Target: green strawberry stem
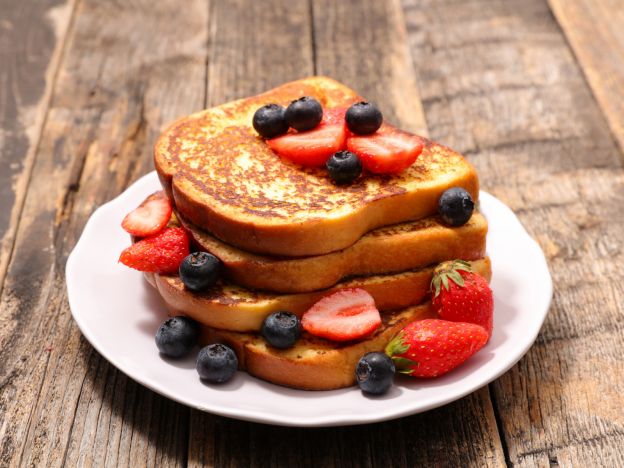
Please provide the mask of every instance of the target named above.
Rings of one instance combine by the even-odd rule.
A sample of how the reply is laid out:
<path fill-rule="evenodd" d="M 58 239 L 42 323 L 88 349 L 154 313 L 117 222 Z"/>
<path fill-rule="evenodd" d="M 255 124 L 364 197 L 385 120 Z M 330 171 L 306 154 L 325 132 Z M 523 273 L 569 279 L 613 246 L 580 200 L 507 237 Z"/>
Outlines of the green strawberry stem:
<path fill-rule="evenodd" d="M 407 375 L 411 375 L 413 367 L 419 366 L 418 362 L 409 359 L 404 357 L 396 356 L 407 352 L 409 349 L 409 345 L 404 342 L 404 338 L 402 333 L 399 333 L 389 342 L 385 349 L 385 353 L 391 358 L 395 366 L 397 372 Z"/>
<path fill-rule="evenodd" d="M 469 262 L 459 259 L 442 263 L 434 271 L 434 275 L 431 282 L 431 288 L 434 292 L 434 297 L 437 297 L 440 293 L 442 287 L 448 291 L 449 289 L 449 280 L 453 282 L 460 287 L 464 287 L 464 280 L 459 271 L 464 271 L 471 272 L 472 268 Z"/>

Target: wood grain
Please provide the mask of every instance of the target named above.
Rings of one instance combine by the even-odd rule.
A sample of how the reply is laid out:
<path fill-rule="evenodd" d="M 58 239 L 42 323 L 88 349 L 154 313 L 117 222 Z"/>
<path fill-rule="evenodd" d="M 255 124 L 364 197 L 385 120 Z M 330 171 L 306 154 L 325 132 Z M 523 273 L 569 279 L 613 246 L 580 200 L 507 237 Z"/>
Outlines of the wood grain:
<path fill-rule="evenodd" d="M 177 117 L 204 107 L 208 4 L 202 0 L 188 1 L 182 9 L 175 0 L 153 3 L 84 1 L 78 7 L 38 148 L 12 257 L 1 298 L 0 351 L 4 359 L 0 363 L 0 465 L 67 466 L 88 465 L 127 466 L 184 465 L 188 434 L 188 410 L 135 384 L 101 358 L 82 337 L 70 315 L 65 296 L 64 263 L 92 210 L 124 189 L 128 183 L 151 167 L 151 147 L 163 124 Z"/>
<path fill-rule="evenodd" d="M 309 5 L 307 0 L 272 0 L 270 6 L 265 2 L 257 2 L 246 0 L 234 0 L 226 2 L 212 0 L 211 5 L 207 84 L 207 108 L 233 100 L 254 95 L 270 89 L 286 82 L 314 75 L 312 36 Z"/>
<path fill-rule="evenodd" d="M 75 5 L 74 0 L 47 0 L 42 2 L 28 0 L 20 2 L 0 2 L 0 168 L 0 285 L 0 289 L 3 282 L 13 245 L 16 230 L 31 172 L 35 153 L 46 113 L 56 72 L 63 49 L 66 33 Z"/>
<path fill-rule="evenodd" d="M 373 0 L 353 1 L 312 0 L 312 9 L 314 20 L 314 37 L 317 74 L 328 75 L 353 87 L 364 97 L 380 105 L 387 121 L 407 130 L 423 135 L 427 135 L 427 126 L 425 121 L 415 75 L 410 58 L 402 8 L 398 0 L 380 1 Z"/>
<path fill-rule="evenodd" d="M 504 461 L 498 455 L 501 451 L 494 445 L 489 445 L 490 439 L 479 434 L 488 433 L 494 417 L 487 399 L 487 389 L 483 389 L 469 397 L 428 413 L 425 418 L 418 416 L 381 423 L 359 426 L 328 428 L 289 428 L 246 423 L 224 418 L 211 417 L 194 411 L 191 416 L 191 446 L 202 446 L 205 450 L 190 453 L 189 466 L 269 467 L 298 466 L 307 468 L 324 467 L 358 467 L 469 466 L 504 466 Z"/>
<path fill-rule="evenodd" d="M 573 462 L 590 467 L 603 460 L 622 462 L 624 412 L 617 410 L 622 402 L 624 367 L 617 350 L 624 344 L 621 326 L 623 285 L 606 279 L 621 273 L 624 262 L 623 243 L 624 173 L 618 148 L 571 52 L 546 3 L 540 0 L 489 1 L 479 0 L 469 2 L 405 0 L 409 34 L 431 136 L 469 155 L 479 172 L 482 185 L 514 209 L 530 233 L 539 241 L 548 258 L 555 286 L 554 302 L 538 341 L 521 362 L 493 385 L 496 407 L 510 464 L 524 466 Z"/>
<path fill-rule="evenodd" d="M 620 146 L 620 150 L 624 151 L 624 6 L 620 0 L 549 0 L 550 5 L 574 52 L 594 94 L 608 121 L 612 131 Z"/>

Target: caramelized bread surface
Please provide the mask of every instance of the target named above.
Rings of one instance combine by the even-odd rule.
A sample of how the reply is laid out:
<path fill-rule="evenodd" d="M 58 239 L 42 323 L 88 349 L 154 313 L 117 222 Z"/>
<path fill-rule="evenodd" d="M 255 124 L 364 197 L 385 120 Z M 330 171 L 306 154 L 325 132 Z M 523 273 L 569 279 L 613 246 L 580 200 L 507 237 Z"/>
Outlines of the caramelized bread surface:
<path fill-rule="evenodd" d="M 460 186 L 469 191 L 476 201 L 478 194 L 478 179 L 474 169 L 460 154 L 426 139 L 422 154 L 410 168 L 395 176 L 379 176 L 365 174 L 353 184 L 343 187 L 334 186 L 324 169 L 303 168 L 280 159 L 255 132 L 251 124 L 253 114 L 258 107 L 273 102 L 284 105 L 304 95 L 316 97 L 324 107 L 347 107 L 360 99 L 354 91 L 336 81 L 323 77 L 312 77 L 283 85 L 266 93 L 226 104 L 197 113 L 174 122 L 160 137 L 155 147 L 154 162 L 162 184 L 178 210 L 188 220 L 226 242 L 251 252 L 289 256 L 319 255 L 345 248 L 357 241 L 363 234 L 375 228 L 421 218 L 435 213 L 439 196 L 449 187 Z"/>
<path fill-rule="evenodd" d="M 186 289 L 178 276 L 155 275 L 146 273 L 147 280 L 157 288 L 171 315 L 186 315 L 204 325 L 225 330 L 246 332 L 260 330 L 263 321 L 271 313 L 284 310 L 292 312 L 300 316 L 321 298 L 337 290 L 347 288 L 362 288 L 372 295 L 379 310 L 384 312 L 403 308 L 420 303 L 428 296 L 434 265 L 422 269 L 393 274 L 358 277 L 341 282 L 331 288 L 320 291 L 296 294 L 274 294 L 255 291 L 223 281 L 204 293 L 195 293 Z M 488 257 L 471 262 L 474 271 L 489 280 L 491 276 L 491 266 L 490 261 Z"/>
<path fill-rule="evenodd" d="M 308 390 L 328 390 L 347 387 L 355 384 L 355 368 L 360 358 L 368 352 L 381 352 L 392 338 L 409 322 L 435 316 L 427 303 L 383 315 L 383 324 L 370 336 L 363 340 L 345 343 L 338 343 L 315 337 L 305 333 L 292 348 L 281 350 L 269 346 L 262 337 L 254 333 L 241 333 L 216 329 L 202 326 L 202 343 L 206 344 L 218 342 L 227 344 L 234 349 L 239 360 L 239 368 L 259 378 L 277 384 L 289 387 Z"/>
<path fill-rule="evenodd" d="M 475 260 L 485 256 L 487 225 L 485 217 L 476 211 L 466 225 L 459 227 L 448 227 L 436 216 L 396 225 L 379 228 L 366 234 L 349 248 L 323 255 L 304 257 L 279 257 L 254 254 L 225 243 L 179 216 L 180 222 L 185 226 L 198 247 L 215 255 L 224 263 L 227 277 L 233 283 L 250 288 L 283 293 L 307 292 L 331 287 L 347 276 L 400 272 L 459 258 L 467 260 Z"/>

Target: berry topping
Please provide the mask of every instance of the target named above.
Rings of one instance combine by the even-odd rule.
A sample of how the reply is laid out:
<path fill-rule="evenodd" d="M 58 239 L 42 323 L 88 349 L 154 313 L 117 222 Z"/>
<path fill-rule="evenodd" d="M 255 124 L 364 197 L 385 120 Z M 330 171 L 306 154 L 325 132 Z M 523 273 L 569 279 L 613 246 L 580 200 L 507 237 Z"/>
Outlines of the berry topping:
<path fill-rule="evenodd" d="M 381 317 L 375 305 L 373 297 L 363 289 L 343 289 L 321 299 L 304 314 L 301 321 L 303 329 L 313 335 L 336 341 L 346 341 L 364 338 L 376 330 L 381 324 Z"/>
<path fill-rule="evenodd" d="M 283 107 L 276 104 L 267 104 L 267 105 L 260 107 L 254 114 L 252 122 L 254 129 L 264 138 L 274 138 L 287 132 L 288 128 L 285 118 L 285 110 Z"/>
<path fill-rule="evenodd" d="M 280 156 L 295 163 L 310 167 L 318 167 L 323 166 L 332 154 L 344 148 L 346 136 L 346 127 L 344 119 L 344 109 L 328 109 L 323 116 L 323 121 L 313 130 L 305 132 L 287 134 L 267 141 L 270 148 Z"/>
<path fill-rule="evenodd" d="M 392 384 L 395 372 L 395 367 L 393 362 L 386 354 L 378 352 L 371 352 L 364 355 L 359 361 L 356 367 L 355 373 L 357 382 L 361 390 L 368 394 L 381 395 L 388 391 Z"/>
<path fill-rule="evenodd" d="M 141 205 L 125 216 L 122 222 L 122 228 L 129 233 L 135 236 L 142 237 L 150 236 L 159 232 L 166 226 L 170 219 L 172 211 L 171 203 L 166 195 L 162 190 L 153 194 L 144 201 Z"/>
<path fill-rule="evenodd" d="M 233 376 L 238 366 L 238 360 L 234 351 L 229 347 L 223 344 L 211 344 L 201 349 L 198 355 L 196 365 L 196 369 L 201 379 L 211 383 L 224 383 L 230 380 Z"/>
<path fill-rule="evenodd" d="M 282 311 L 271 314 L 264 320 L 261 331 L 262 335 L 271 346 L 282 349 L 288 348 L 294 345 L 299 338 L 301 333 L 299 318 L 295 314 L 288 312 Z"/>
<path fill-rule="evenodd" d="M 348 129 L 353 133 L 360 135 L 367 135 L 376 132 L 382 124 L 383 120 L 382 114 L 375 104 L 366 102 L 358 102 L 360 103 L 353 104 L 347 111 L 345 116 Z"/>
<path fill-rule="evenodd" d="M 189 253 L 189 240 L 186 231 L 182 228 L 166 228 L 158 234 L 142 239 L 124 250 L 120 256 L 119 261 L 129 267 L 144 272 L 168 274 L 177 272 L 182 261 Z"/>
<path fill-rule="evenodd" d="M 185 257 L 180 265 L 179 270 L 179 275 L 186 288 L 193 291 L 201 291 L 215 284 L 219 278 L 222 268 L 222 263 L 217 257 L 207 252 L 195 252 Z"/>
<path fill-rule="evenodd" d="M 454 187 L 446 190 L 440 197 L 438 204 L 438 212 L 444 222 L 452 226 L 460 226 L 465 224 L 470 218 L 474 210 L 474 203 L 470 194 L 465 189 L 458 187 Z"/>
<path fill-rule="evenodd" d="M 423 141 L 420 137 L 397 129 L 388 125 L 383 125 L 376 133 L 366 136 L 350 136 L 347 141 L 347 149 L 359 156 L 365 169 L 373 173 L 382 174 L 395 174 L 399 173 L 413 164 L 422 151 Z"/>
<path fill-rule="evenodd" d="M 358 156 L 351 152 L 347 151 L 338 151 L 329 158 L 326 163 L 326 167 L 332 180 L 337 184 L 347 184 L 352 182 L 359 177 L 362 171 L 362 164 Z"/>
<path fill-rule="evenodd" d="M 386 354 L 391 357 L 398 372 L 415 377 L 434 377 L 442 375 L 460 365 L 482 348 L 488 340 L 488 335 L 484 328 L 478 325 L 461 322 L 453 322 L 436 319 L 426 319 L 409 323 L 386 347 Z"/>
<path fill-rule="evenodd" d="M 176 316 L 165 321 L 159 328 L 155 336 L 155 340 L 157 347 L 161 353 L 167 356 L 176 358 L 181 357 L 187 354 L 197 345 L 200 334 L 200 329 L 198 323 L 184 316 Z"/>
<path fill-rule="evenodd" d="M 457 260 L 443 263 L 436 268 L 431 284 L 433 293 L 432 302 L 433 308 L 444 320 L 473 323 L 482 326 L 488 332 L 488 336 L 491 336 L 493 324 L 493 294 L 485 278 L 471 271 L 471 267 L 469 263 L 462 260 Z"/>
<path fill-rule="evenodd" d="M 285 120 L 289 126 L 301 132 L 311 130 L 317 126 L 321 121 L 323 117 L 323 110 L 321 105 L 315 98 L 305 96 L 296 100 L 292 101 L 285 111 Z"/>

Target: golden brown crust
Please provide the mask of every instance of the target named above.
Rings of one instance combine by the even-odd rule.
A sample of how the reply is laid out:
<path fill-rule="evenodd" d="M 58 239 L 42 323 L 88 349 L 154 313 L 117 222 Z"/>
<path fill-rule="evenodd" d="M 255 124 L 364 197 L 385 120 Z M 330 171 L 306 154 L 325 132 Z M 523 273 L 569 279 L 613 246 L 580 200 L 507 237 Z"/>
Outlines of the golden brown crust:
<path fill-rule="evenodd" d="M 200 248 L 213 254 L 223 261 L 228 279 L 234 283 L 250 288 L 285 293 L 306 292 L 328 288 L 347 276 L 401 272 L 453 259 L 475 260 L 485 256 L 487 222 L 481 214 L 475 213 L 465 226 L 450 228 L 435 216 L 407 223 L 377 229 L 366 234 L 351 246 L 340 251 L 318 256 L 293 258 L 264 256 L 247 252 L 225 243 L 180 217 L 181 221 Z"/>
<path fill-rule="evenodd" d="M 423 269 L 395 274 L 361 277 L 339 283 L 330 289 L 310 293 L 279 295 L 254 291 L 231 284 L 219 284 L 209 291 L 201 294 L 188 291 L 177 276 L 147 275 L 156 287 L 172 315 L 187 315 L 204 325 L 216 328 L 243 332 L 260 330 L 263 320 L 271 313 L 282 310 L 286 310 L 301 315 L 322 297 L 338 289 L 358 287 L 366 290 L 374 297 L 377 308 L 381 311 L 401 309 L 422 302 L 428 294 L 434 267 L 428 267 Z M 491 276 L 491 265 L 488 257 L 471 262 L 474 270 L 489 280 Z"/>
<path fill-rule="evenodd" d="M 347 106 L 359 99 L 356 93 L 343 85 L 324 77 L 315 77 L 286 84 L 267 93 L 207 110 L 177 121 L 164 132 L 156 144 L 154 158 L 156 168 L 163 186 L 180 212 L 193 223 L 229 243 L 253 252 L 289 256 L 318 255 L 345 248 L 374 228 L 420 218 L 435 213 L 440 193 L 451 186 L 463 186 L 476 200 L 478 196 L 478 179 L 474 169 L 461 155 L 428 140 L 422 154 L 413 166 L 396 176 L 375 176 L 369 174 L 345 188 L 336 188 L 322 169 L 306 169 L 284 161 L 274 154 L 255 133 L 250 124 L 253 113 L 260 105 L 270 102 L 286 103 L 304 94 L 314 96 L 328 107 Z"/>
<path fill-rule="evenodd" d="M 278 350 L 267 345 L 263 338 L 255 334 L 233 332 L 206 327 L 202 327 L 202 344 L 219 342 L 227 344 L 233 348 L 239 359 L 239 368 L 257 377 L 270 382 L 288 387 L 309 390 L 329 390 L 347 387 L 355 384 L 355 368 L 360 358 L 366 353 L 382 351 L 395 334 L 409 322 L 435 316 L 428 303 L 389 314 L 385 318 L 385 323 L 370 337 L 361 341 L 342 344 L 316 338 L 306 334 L 292 348 L 285 350 Z"/>

